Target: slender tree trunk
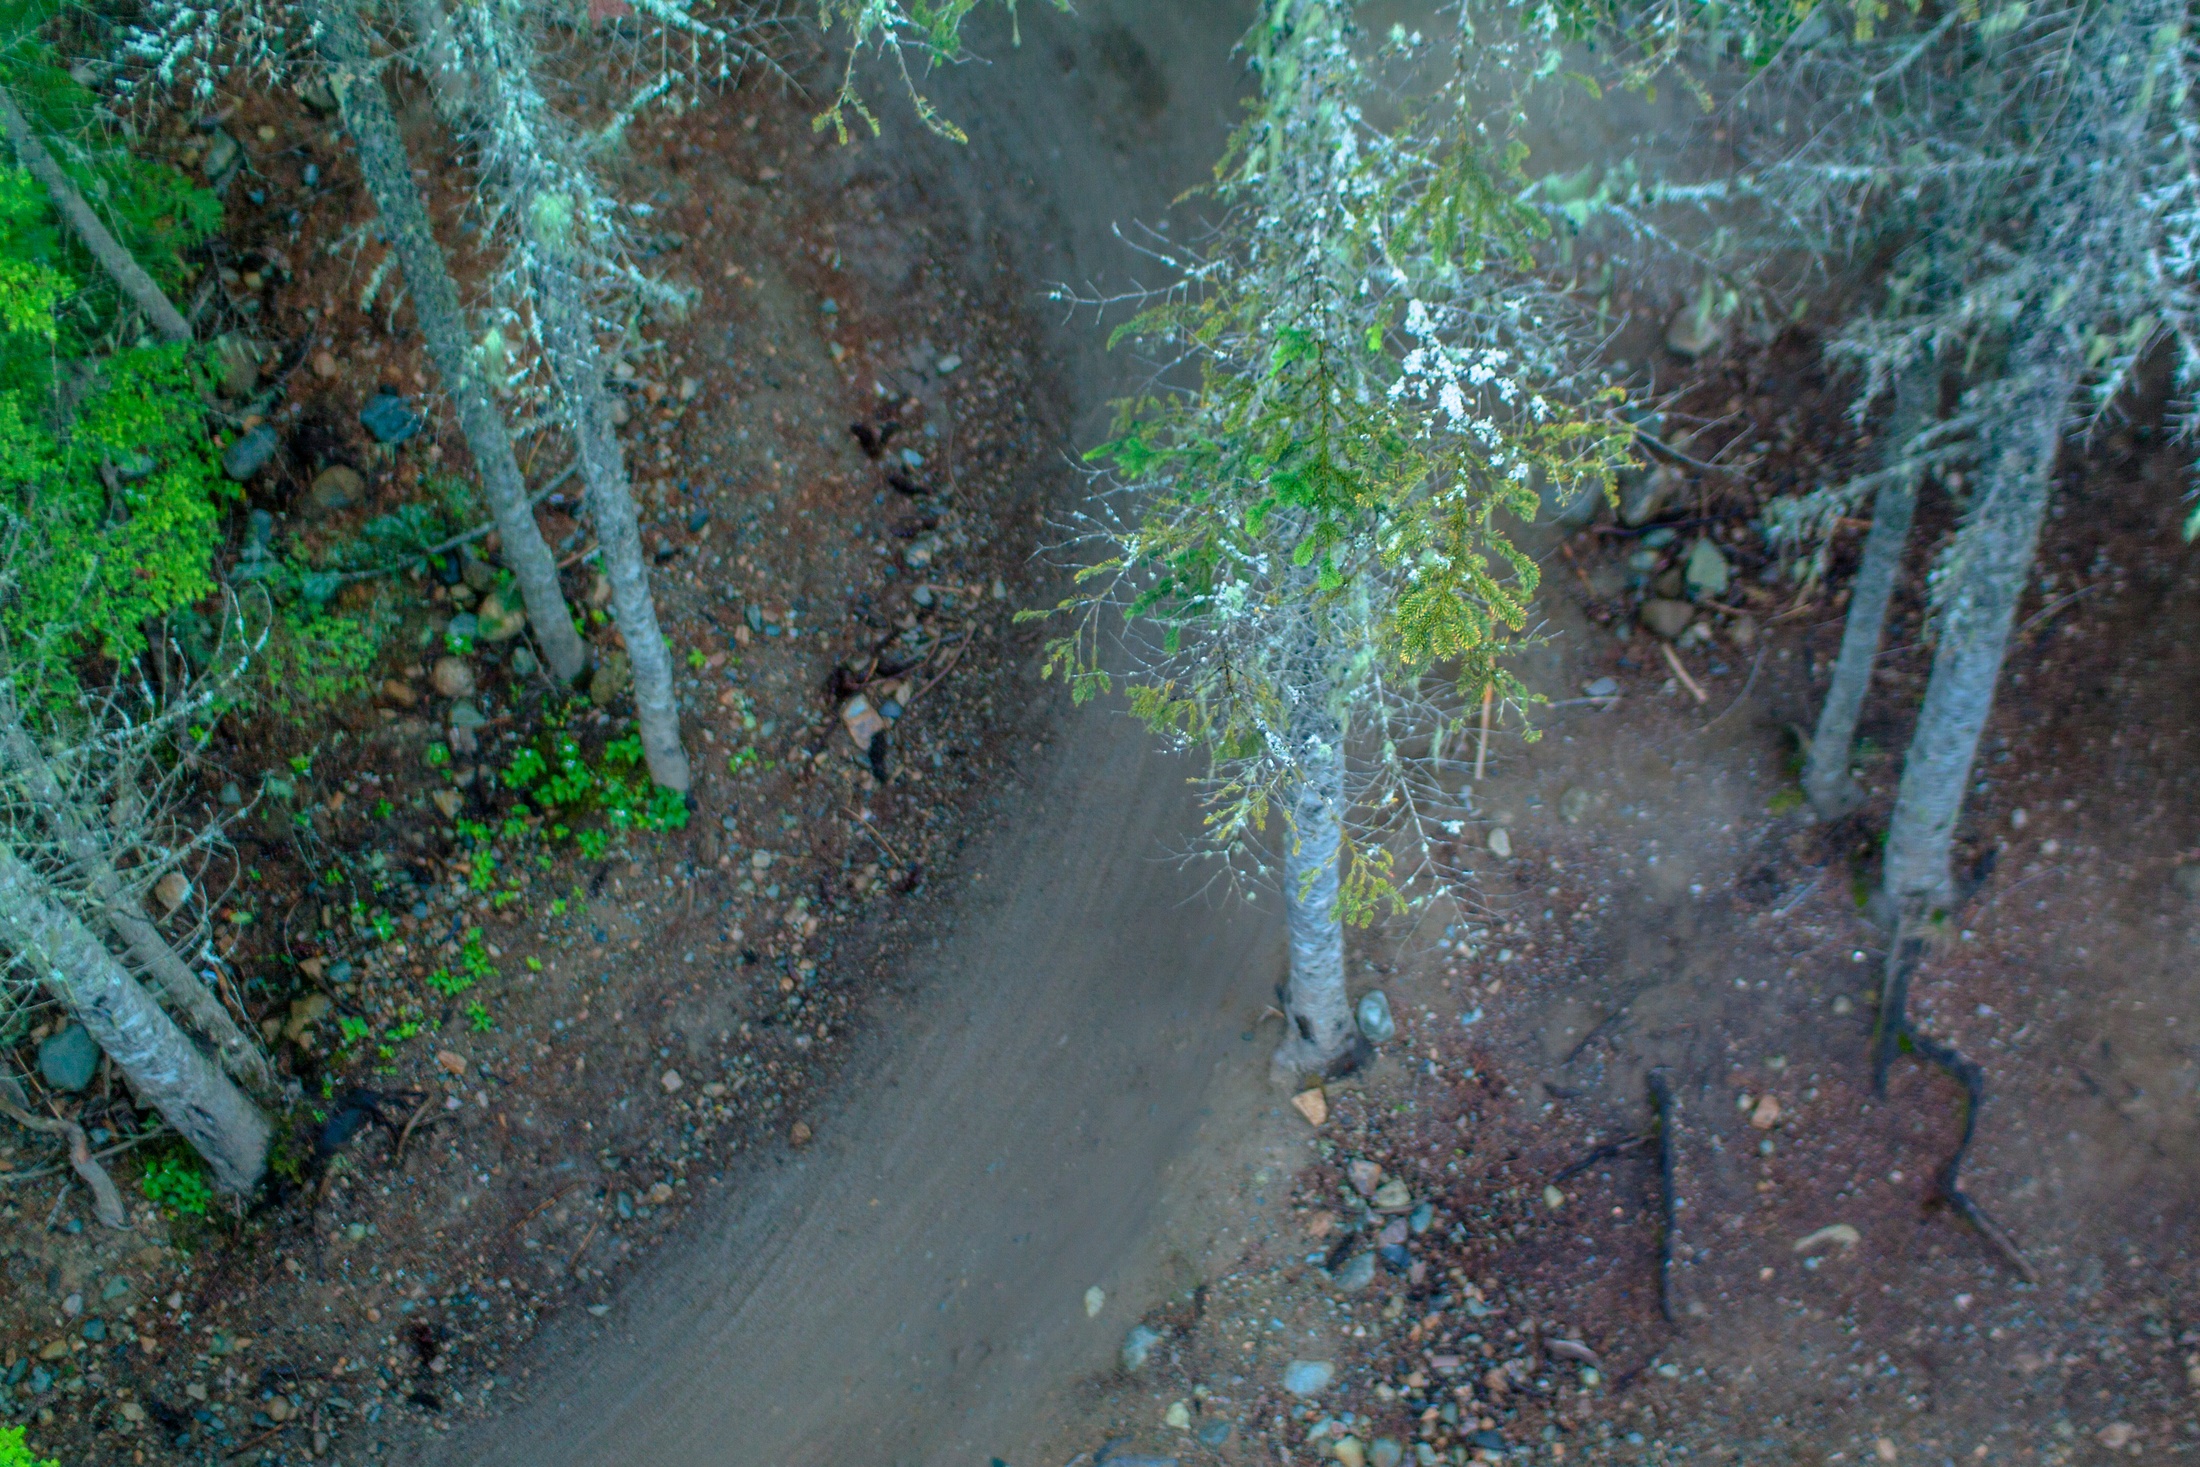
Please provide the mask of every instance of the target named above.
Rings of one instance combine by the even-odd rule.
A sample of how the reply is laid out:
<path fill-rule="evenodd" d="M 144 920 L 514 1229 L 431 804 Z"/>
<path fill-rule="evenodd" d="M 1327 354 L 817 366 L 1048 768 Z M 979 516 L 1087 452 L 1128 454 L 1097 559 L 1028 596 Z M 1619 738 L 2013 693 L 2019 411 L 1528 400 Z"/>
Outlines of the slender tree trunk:
<path fill-rule="evenodd" d="M 192 341 L 194 333 L 185 318 L 88 205 L 38 137 L 10 93 L 0 87 L 0 119 L 25 167 L 44 185 L 67 226 L 165 340 L 180 343 Z"/>
<path fill-rule="evenodd" d="M 1874 496 L 1871 525 L 1851 591 L 1839 655 L 1811 744 L 1802 780 L 1803 791 L 1820 818 L 1835 819 L 1860 805 L 1864 794 L 1850 773 L 1856 728 L 1884 633 L 1885 622 L 1911 529 L 1922 472 L 1899 472 L 1882 481 Z M 1934 359 L 1900 373 L 1888 439 L 1898 456 L 1931 421 L 1938 407 L 1939 373 Z"/>
<path fill-rule="evenodd" d="M 502 557 L 515 575 L 535 637 L 553 674 L 563 682 L 575 681 L 588 666 L 588 653 L 562 595 L 554 555 L 542 538 L 504 421 L 489 393 L 472 349 L 458 295 L 411 171 L 411 164 L 359 19 L 348 0 L 313 0 L 307 9 L 320 28 L 320 45 L 346 125 L 353 136 L 364 178 L 387 225 L 432 360 L 451 397 L 502 540 Z"/>
<path fill-rule="evenodd" d="M 1996 416 L 2005 436 L 1982 472 L 1976 502 L 1965 524 L 1944 602 L 1930 680 L 1906 759 L 1885 849 L 1883 916 L 1893 922 L 1948 905 L 1955 893 L 1950 850 L 1981 734 L 1990 713 L 2016 610 L 2028 579 L 2049 494 L 2064 419 L 2077 376 L 2075 350 L 2056 336 L 2036 341 L 2011 410 Z"/>
<path fill-rule="evenodd" d="M 1291 793 L 1283 878 L 1290 969 L 1283 999 L 1288 1032 L 1271 1065 L 1279 1078 L 1327 1068 L 1353 1051 L 1357 1039 L 1347 986 L 1340 893 L 1340 863 L 1345 803 L 1342 730 L 1329 704 L 1320 626 L 1302 603 L 1287 664 L 1287 678 L 1297 702 L 1290 715 L 1289 737 L 1299 774 Z"/>
<path fill-rule="evenodd" d="M 6 846 L 0 846 L 0 940 L 71 1012 L 123 1074 L 139 1099 L 153 1106 L 209 1163 L 219 1188 L 234 1195 L 248 1192 L 262 1176 L 270 1137 L 268 1122 L 132 979 L 117 959 Z"/>
<path fill-rule="evenodd" d="M 90 824 L 66 793 L 17 714 L 11 692 L 0 687 L 0 759 L 17 769 L 26 789 L 70 857 L 85 874 L 86 884 L 133 960 L 150 977 L 172 1008 L 214 1045 L 225 1069 L 257 1092 L 271 1089 L 275 1081 L 265 1055 L 238 1025 L 216 995 L 195 976 L 129 894 Z"/>
<path fill-rule="evenodd" d="M 594 336 L 586 283 L 574 261 L 570 237 L 562 238 L 560 223 L 538 194 L 525 202 L 535 234 L 533 250 L 543 333 L 563 413 L 575 443 L 620 632 L 632 669 L 640 735 L 649 772 L 656 784 L 684 792 L 690 787 L 690 768 L 681 740 L 672 658 L 656 618 L 623 451 L 611 418 L 601 355 Z"/>

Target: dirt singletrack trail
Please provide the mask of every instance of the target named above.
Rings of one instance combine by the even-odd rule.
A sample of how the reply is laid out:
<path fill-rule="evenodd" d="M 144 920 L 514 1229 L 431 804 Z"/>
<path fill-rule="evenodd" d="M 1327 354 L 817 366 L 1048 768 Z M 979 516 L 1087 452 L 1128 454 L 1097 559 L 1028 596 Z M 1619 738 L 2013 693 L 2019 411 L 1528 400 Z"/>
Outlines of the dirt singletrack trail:
<path fill-rule="evenodd" d="M 1045 1437 L 1067 1387 L 1105 1366 L 1171 1266 L 1156 1223 L 1173 1165 L 1195 1148 L 1283 1144 L 1247 1030 L 1281 969 L 1280 933 L 1257 912 L 1198 899 L 1173 860 L 1197 829 L 1185 774 L 1124 717 L 1066 711 L 1011 820 L 965 863 L 973 876 L 939 943 L 907 956 L 899 1003 L 848 1066 L 845 1094 L 809 1149 L 749 1169 L 638 1274 L 602 1320 L 575 1312 L 536 1344 L 532 1378 L 502 1418 L 450 1433 L 437 1460 L 473 1464 L 911 1464 L 1008 1458 Z M 1232 53 L 1248 8 L 1234 3 L 1172 7 L 1134 1 L 1022 13 L 1020 48 L 995 24 L 974 32 L 983 61 L 930 81 L 927 91 L 974 136 L 966 149 L 924 136 L 874 83 L 888 135 L 854 145 L 851 164 L 905 168 L 933 207 L 961 216 L 998 268 L 1017 269 L 1037 296 L 1051 281 L 1125 283 L 1136 258 L 1111 231 L 1162 216 L 1172 197 L 1205 177 L 1234 116 L 1242 69 Z M 1072 397 L 1053 415 L 1088 437 L 1134 364 L 1107 357 L 1089 314 L 1054 325 L 1050 344 Z M 1088 1319 L 1083 1294 L 1098 1283 L 1110 1302 Z"/>

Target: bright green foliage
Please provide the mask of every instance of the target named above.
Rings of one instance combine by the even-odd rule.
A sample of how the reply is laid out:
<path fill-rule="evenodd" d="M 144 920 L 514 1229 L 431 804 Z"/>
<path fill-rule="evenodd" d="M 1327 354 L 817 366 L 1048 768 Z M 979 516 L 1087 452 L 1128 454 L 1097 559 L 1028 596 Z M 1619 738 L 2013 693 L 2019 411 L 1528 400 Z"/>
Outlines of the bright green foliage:
<path fill-rule="evenodd" d="M 61 1467 L 57 1459 L 36 1457 L 25 1442 L 25 1427 L 0 1427 L 0 1467 Z"/>
<path fill-rule="evenodd" d="M 565 728 L 554 728 L 515 752 L 501 779 L 508 788 L 525 792 L 545 810 L 567 819 L 591 811 L 601 812 L 611 829 L 661 831 L 683 828 L 688 820 L 684 795 L 654 784 L 643 769 L 640 739 L 632 736 L 607 742 L 600 759 L 591 765 L 578 739 Z"/>
<path fill-rule="evenodd" d="M 186 347 L 116 342 L 118 296 L 88 256 L 64 231 L 43 189 L 25 171 L 0 169 L 0 520 L 13 537 L 11 579 L 0 594 L 0 626 L 16 666 L 38 671 L 18 679 L 33 702 L 73 688 L 72 661 L 87 654 L 127 660 L 145 649 L 145 623 L 209 594 L 220 504 L 232 491 L 220 474 L 199 403 L 200 376 Z M 219 203 L 168 167 L 135 159 L 92 130 L 93 99 L 33 45 L 18 45 L 0 65 L 0 75 L 39 128 L 71 142 L 52 151 L 155 280 L 172 288 L 182 280 L 182 253 L 205 238 L 219 221 Z M 3 12 L 17 35 L 43 22 L 46 13 L 17 6 Z"/>
<path fill-rule="evenodd" d="M 1571 367 L 1572 312 L 1527 272 L 1542 221 L 1518 202 L 1520 150 L 1463 125 L 1464 97 L 1448 97 L 1393 133 L 1368 126 L 1347 3 L 1272 0 L 1249 45 L 1262 72 L 1262 100 L 1219 168 L 1215 195 L 1229 212 L 1218 250 L 1184 265 L 1187 285 L 1115 333 L 1198 363 L 1197 390 L 1122 404 L 1115 439 L 1092 452 L 1128 491 L 1121 515 L 1096 529 L 1103 553 L 1078 574 L 1079 593 L 1055 609 L 1076 625 L 1048 645 L 1048 673 L 1066 675 L 1079 702 L 1111 687 L 1103 658 L 1104 610 L 1121 610 L 1143 655 L 1128 689 L 1132 710 L 1157 731 L 1209 754 L 1210 834 L 1225 851 L 1248 839 L 1315 759 L 1347 758 L 1349 796 L 1379 824 L 1419 822 L 1429 790 L 1402 747 L 1443 741 L 1448 711 L 1493 683 L 1508 702 L 1526 697 L 1502 660 L 1528 618 L 1538 567 L 1509 539 L 1508 522 L 1532 518 L 1542 495 L 1608 485 L 1626 449 L 1626 429 L 1581 404 L 1593 394 Z M 1398 895 L 1386 856 L 1348 841 L 1344 905 L 1358 919 Z"/>
<path fill-rule="evenodd" d="M 145 1161 L 140 1183 L 144 1195 L 158 1207 L 173 1217 L 205 1217 L 213 1196 L 203 1164 L 188 1147 L 178 1144 L 149 1155 Z"/>

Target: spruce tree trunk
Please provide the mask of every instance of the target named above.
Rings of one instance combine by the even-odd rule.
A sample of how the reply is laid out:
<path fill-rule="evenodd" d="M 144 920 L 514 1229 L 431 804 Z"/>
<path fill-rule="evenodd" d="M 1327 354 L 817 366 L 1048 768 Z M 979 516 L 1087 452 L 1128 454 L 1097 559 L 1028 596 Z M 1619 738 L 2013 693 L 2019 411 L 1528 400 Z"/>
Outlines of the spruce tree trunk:
<path fill-rule="evenodd" d="M 1863 792 L 1850 774 L 1856 728 L 1884 633 L 1885 621 L 1911 530 L 1921 472 L 1899 472 L 1882 481 L 1874 497 L 1871 525 L 1852 587 L 1839 654 L 1811 744 L 1802 780 L 1803 791 L 1820 818 L 1831 820 L 1849 812 L 1862 802 Z M 1930 360 L 1907 369 L 1898 376 L 1894 414 L 1887 437 L 1893 452 L 1900 455 L 1936 414 L 1939 385 L 1938 362 Z"/>
<path fill-rule="evenodd" d="M 1918 723 L 1907 754 L 1885 848 L 1882 916 L 1892 924 L 1948 906 L 1956 892 L 1951 863 L 1952 838 L 2031 565 L 2048 499 L 2064 420 L 2078 373 L 2075 347 L 2044 332 L 2031 343 L 2019 390 L 2008 411 L 1994 416 L 2004 437 L 1982 468 L 1976 500 L 1963 528 L 1943 600 L 1933 665 Z"/>
<path fill-rule="evenodd" d="M 205 1158 L 221 1190 L 237 1195 L 251 1191 L 263 1174 L 270 1135 L 268 1122 L 130 977 L 117 959 L 7 847 L 0 845 L 0 942 L 61 1001 L 123 1074 L 138 1099 L 150 1105 Z"/>
<path fill-rule="evenodd" d="M 631 488 L 604 383 L 604 369 L 591 318 L 587 286 L 573 257 L 569 208 L 561 226 L 555 201 L 536 195 L 528 204 L 533 230 L 537 304 L 560 405 L 575 443 L 619 628 L 632 669 L 639 730 L 649 774 L 658 785 L 684 792 L 690 787 L 690 768 L 681 740 L 672 658 L 655 615 Z"/>
<path fill-rule="evenodd" d="M 17 714 L 11 690 L 0 686 L 0 760 L 16 768 L 25 787 L 72 861 L 84 874 L 84 882 L 134 962 L 151 978 L 170 1006 L 215 1047 L 224 1068 L 257 1092 L 271 1089 L 275 1081 L 266 1057 L 207 986 L 198 980 L 127 891 L 88 819 L 67 794 Z"/>
<path fill-rule="evenodd" d="M 1272 1060 L 1272 1072 L 1280 1078 L 1326 1069 L 1352 1052 L 1357 1038 L 1347 988 L 1340 893 L 1340 862 L 1345 804 L 1342 730 L 1329 702 L 1329 684 L 1317 617 L 1302 600 L 1286 662 L 1287 695 L 1295 698 L 1287 734 L 1299 776 L 1291 791 L 1283 878 L 1290 965 L 1283 999 L 1288 1033 Z M 1304 591 L 1312 596 L 1311 573 Z"/>
<path fill-rule="evenodd" d="M 555 557 L 541 535 L 506 427 L 481 375 L 456 290 L 412 174 L 410 161 L 359 19 L 348 0 L 314 0 L 307 9 L 320 28 L 320 46 L 369 190 L 388 228 L 432 362 L 450 394 L 502 541 L 502 558 L 515 574 L 534 635 L 550 671 L 562 682 L 574 682 L 588 666 L 588 649 L 575 629 L 559 583 Z"/>

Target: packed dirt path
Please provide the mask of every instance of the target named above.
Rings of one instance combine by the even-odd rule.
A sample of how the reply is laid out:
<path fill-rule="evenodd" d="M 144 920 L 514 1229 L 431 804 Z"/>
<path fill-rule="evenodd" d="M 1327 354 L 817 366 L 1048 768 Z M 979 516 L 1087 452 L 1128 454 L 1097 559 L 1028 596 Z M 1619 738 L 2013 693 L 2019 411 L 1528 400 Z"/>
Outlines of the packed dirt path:
<path fill-rule="evenodd" d="M 1172 1165 L 1203 1146 L 1239 1153 L 1284 1142 L 1249 1030 L 1281 968 L 1280 934 L 1254 911 L 1199 899 L 1174 859 L 1197 829 L 1182 765 L 1160 755 L 1126 718 L 1063 710 L 1057 739 L 986 850 L 971 853 L 961 910 L 931 950 L 909 955 L 896 1002 L 849 1065 L 843 1108 L 816 1121 L 817 1143 L 732 1179 L 600 1320 L 579 1314 L 546 1331 L 508 1416 L 445 1437 L 442 1460 L 473 1464 L 898 1463 L 1011 1459 L 1045 1436 L 1066 1386 L 1105 1366 L 1182 1255 L 1173 1242 L 1197 1189 L 1171 1190 Z M 1205 178 L 1235 112 L 1241 7 L 1086 4 L 1073 16 L 1026 8 L 1020 47 L 994 26 L 976 32 L 982 61 L 938 79 L 930 94 L 974 135 L 967 149 L 922 135 L 875 85 L 888 136 L 854 145 L 852 165 L 877 166 L 879 149 L 986 247 L 968 269 L 1016 269 L 1031 285 L 1035 315 L 1050 282 L 1121 287 L 1136 260 L 1112 229 L 1162 217 L 1172 197 Z M 1071 399 L 1056 415 L 1088 440 L 1134 364 L 1104 356 L 1089 312 L 1052 332 Z M 1108 1301 L 1091 1316 L 1084 1297 L 1097 1284 Z"/>

